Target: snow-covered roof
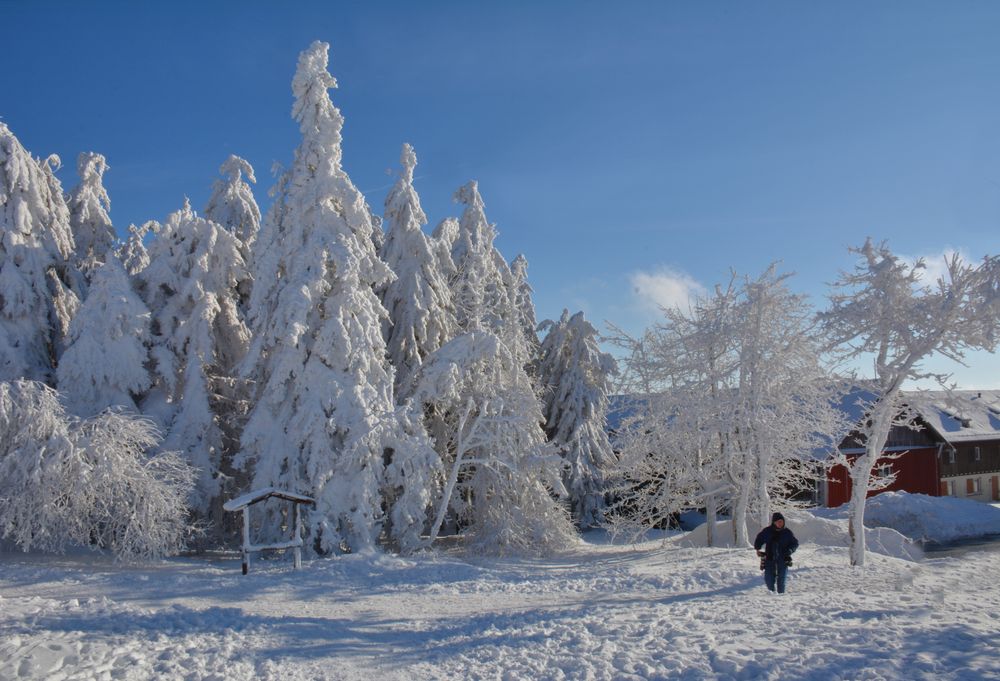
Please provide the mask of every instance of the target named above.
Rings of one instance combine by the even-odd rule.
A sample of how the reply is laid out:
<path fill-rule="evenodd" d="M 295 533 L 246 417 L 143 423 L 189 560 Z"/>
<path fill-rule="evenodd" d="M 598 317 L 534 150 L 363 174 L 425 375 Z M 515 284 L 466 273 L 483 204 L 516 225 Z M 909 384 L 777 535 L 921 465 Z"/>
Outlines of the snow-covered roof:
<path fill-rule="evenodd" d="M 908 391 L 904 393 L 904 401 L 921 416 L 928 426 L 938 433 L 943 439 L 950 443 L 978 440 L 1000 439 L 1000 390 L 958 390 L 949 392 L 945 391 Z"/>
<path fill-rule="evenodd" d="M 237 511 L 256 502 L 261 501 L 270 497 L 275 497 L 299 503 L 314 503 L 314 499 L 307 496 L 288 491 L 278 489 L 271 487 L 267 487 L 261 489 L 252 491 L 226 502 L 223 507 L 225 511 Z"/>

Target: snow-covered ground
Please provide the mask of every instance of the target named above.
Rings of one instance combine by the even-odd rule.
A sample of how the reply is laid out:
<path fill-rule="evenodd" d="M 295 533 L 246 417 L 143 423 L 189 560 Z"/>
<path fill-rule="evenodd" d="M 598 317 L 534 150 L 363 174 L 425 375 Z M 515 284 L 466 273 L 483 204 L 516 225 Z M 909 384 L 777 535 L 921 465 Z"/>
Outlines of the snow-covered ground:
<path fill-rule="evenodd" d="M 246 578 L 240 574 L 238 559 L 173 559 L 142 567 L 121 566 L 93 554 L 57 558 L 18 554 L 0 555 L 0 678 L 7 679 L 409 679 L 1000 679 L 1000 551 L 973 551 L 961 557 L 915 560 L 873 553 L 865 569 L 850 568 L 846 547 L 833 545 L 844 523 L 796 514 L 788 522 L 805 537 L 789 576 L 789 593 L 779 596 L 766 592 L 752 550 L 690 546 L 694 533 L 622 547 L 593 534 L 567 554 L 552 559 L 469 559 L 448 551 L 405 559 L 382 554 L 309 561 L 297 573 L 283 560 L 256 562 Z"/>

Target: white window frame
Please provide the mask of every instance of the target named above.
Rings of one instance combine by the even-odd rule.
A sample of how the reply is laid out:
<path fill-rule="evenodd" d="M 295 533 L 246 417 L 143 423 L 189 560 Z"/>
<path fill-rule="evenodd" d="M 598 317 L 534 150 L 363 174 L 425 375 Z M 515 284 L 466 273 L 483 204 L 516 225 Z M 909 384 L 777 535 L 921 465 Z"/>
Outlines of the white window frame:
<path fill-rule="evenodd" d="M 956 496 L 956 487 L 955 480 L 947 480 L 946 483 L 947 495 L 952 497 Z"/>
<path fill-rule="evenodd" d="M 977 477 L 972 479 L 973 483 L 973 490 L 970 494 L 970 496 L 976 496 L 981 494 L 981 479 Z"/>
<path fill-rule="evenodd" d="M 951 464 L 955 464 L 956 454 L 954 449 L 948 449 L 948 463 Z"/>
<path fill-rule="evenodd" d="M 974 447 L 974 461 L 981 461 L 981 449 L 979 446 L 975 446 L 977 447 Z"/>

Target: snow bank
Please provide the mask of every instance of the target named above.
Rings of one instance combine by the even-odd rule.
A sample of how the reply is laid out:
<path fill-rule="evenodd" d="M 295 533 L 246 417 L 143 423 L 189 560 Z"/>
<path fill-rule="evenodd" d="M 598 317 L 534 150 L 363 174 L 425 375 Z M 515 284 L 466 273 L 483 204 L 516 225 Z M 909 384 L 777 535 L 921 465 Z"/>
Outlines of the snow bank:
<path fill-rule="evenodd" d="M 902 492 L 885 492 L 869 499 L 866 506 L 865 525 L 871 527 L 889 527 L 912 539 L 938 543 L 942 543 L 1000 533 L 1000 510 L 989 504 L 953 497 L 932 497 L 927 495 Z"/>
<path fill-rule="evenodd" d="M 793 531 L 800 542 L 832 547 L 848 547 L 850 542 L 846 515 L 821 517 L 808 510 L 783 511 L 788 527 Z M 922 550 L 910 539 L 893 527 L 866 527 L 867 550 L 891 557 L 911 561 L 920 560 L 923 556 Z M 731 520 L 715 523 L 714 546 L 720 548 L 735 548 Z M 701 524 L 676 541 L 678 546 L 687 547 L 706 546 L 707 524 Z M 759 528 L 751 528 L 747 535 L 754 538 Z"/>

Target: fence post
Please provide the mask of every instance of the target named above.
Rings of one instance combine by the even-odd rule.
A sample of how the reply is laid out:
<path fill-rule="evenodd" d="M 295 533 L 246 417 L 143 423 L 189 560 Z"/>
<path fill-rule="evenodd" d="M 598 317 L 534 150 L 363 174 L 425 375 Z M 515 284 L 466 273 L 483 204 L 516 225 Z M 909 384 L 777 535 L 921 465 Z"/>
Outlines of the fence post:
<path fill-rule="evenodd" d="M 294 530 L 295 534 L 294 539 L 301 542 L 301 520 L 299 504 L 293 502 L 294 510 Z M 297 545 L 293 548 L 294 562 L 294 569 L 301 569 L 301 547 Z"/>
<path fill-rule="evenodd" d="M 249 524 L 249 506 L 245 506 L 243 509 L 243 536 L 242 559 L 242 575 L 248 575 L 249 561 L 250 531 Z"/>

